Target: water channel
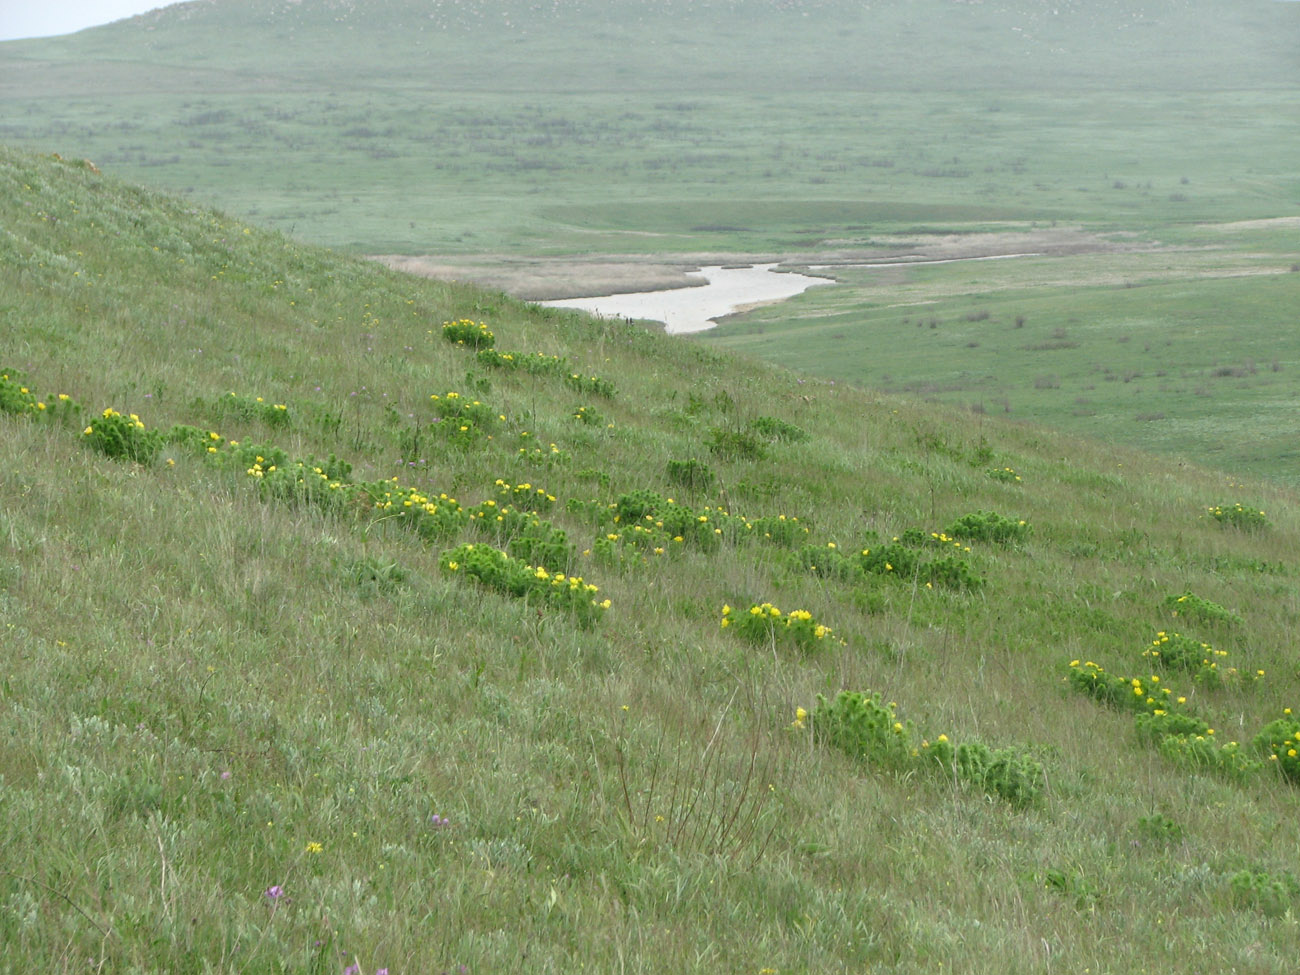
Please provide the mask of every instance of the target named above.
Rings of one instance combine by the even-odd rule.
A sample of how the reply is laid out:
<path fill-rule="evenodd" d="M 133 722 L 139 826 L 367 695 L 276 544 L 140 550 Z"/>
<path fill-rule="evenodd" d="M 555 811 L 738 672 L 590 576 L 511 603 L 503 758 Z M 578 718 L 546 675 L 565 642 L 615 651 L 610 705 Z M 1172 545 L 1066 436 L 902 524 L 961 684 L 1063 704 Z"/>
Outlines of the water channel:
<path fill-rule="evenodd" d="M 663 322 L 667 334 L 687 334 L 716 327 L 718 318 L 757 306 L 787 299 L 816 286 L 837 283 L 830 279 L 777 270 L 776 262 L 743 267 L 703 266 L 698 273 L 706 282 L 700 285 L 646 292 L 624 293 L 592 297 L 549 300 L 538 302 L 543 305 L 584 310 L 603 317 L 619 317 Z M 838 268 L 890 268 L 1038 256 L 1034 254 L 1003 254 L 975 257 L 925 259 L 917 255 L 880 263 L 848 263 L 811 265 L 810 270 L 832 270 Z"/>
<path fill-rule="evenodd" d="M 706 283 L 696 286 L 648 292 L 615 294 L 603 296 L 542 301 L 542 305 L 580 309 L 605 317 L 620 317 L 664 322 L 667 334 L 682 334 L 702 331 L 716 326 L 718 318 L 747 308 L 790 298 L 814 286 L 835 283 L 829 279 L 790 272 L 776 272 L 777 263 L 769 263 L 743 267 L 705 266 L 698 271 Z"/>

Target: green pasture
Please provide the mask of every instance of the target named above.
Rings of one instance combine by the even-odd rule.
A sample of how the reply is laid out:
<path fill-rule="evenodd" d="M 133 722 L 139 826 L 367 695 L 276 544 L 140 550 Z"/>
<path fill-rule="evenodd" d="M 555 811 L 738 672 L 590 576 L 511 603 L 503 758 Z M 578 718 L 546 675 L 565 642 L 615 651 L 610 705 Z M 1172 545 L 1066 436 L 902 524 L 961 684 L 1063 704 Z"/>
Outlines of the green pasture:
<path fill-rule="evenodd" d="M 220 205 L 300 238 L 370 253 L 683 254 L 702 251 L 769 254 L 872 245 L 894 234 L 1065 222 L 1179 240 L 1197 223 L 1265 218 L 1292 213 L 1297 202 L 1295 125 L 1279 129 L 1276 121 L 1295 117 L 1293 91 L 1069 94 L 1063 93 L 792 93 L 763 97 L 711 93 L 682 103 L 655 93 L 558 94 L 387 92 L 217 91 L 104 95 L 10 85 L 0 102 L 0 132 L 7 141 L 91 159 L 103 169 Z"/>

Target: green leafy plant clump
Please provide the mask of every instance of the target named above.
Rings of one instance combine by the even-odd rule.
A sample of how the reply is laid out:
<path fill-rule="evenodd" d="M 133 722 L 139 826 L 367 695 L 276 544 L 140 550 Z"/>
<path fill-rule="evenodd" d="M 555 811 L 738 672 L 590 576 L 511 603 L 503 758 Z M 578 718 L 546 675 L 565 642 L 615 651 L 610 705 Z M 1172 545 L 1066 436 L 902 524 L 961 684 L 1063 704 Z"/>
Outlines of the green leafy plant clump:
<path fill-rule="evenodd" d="M 1239 626 L 1244 622 L 1242 617 L 1221 605 L 1190 592 L 1171 595 L 1164 600 L 1164 606 L 1172 616 L 1209 623 L 1219 623 Z"/>
<path fill-rule="evenodd" d="M 1001 483 L 1014 484 L 1018 484 L 1022 483 L 1022 476 L 1010 467 L 1003 467 L 1001 468 L 991 468 L 986 471 L 986 475 L 991 479 Z"/>
<path fill-rule="evenodd" d="M 669 460 L 666 467 L 666 477 L 669 483 L 694 491 L 709 491 L 716 481 L 716 475 L 708 465 L 696 459 L 692 458 L 684 461 Z"/>
<path fill-rule="evenodd" d="M 1018 520 L 1006 517 L 994 512 L 977 511 L 958 518 L 945 529 L 945 533 L 955 538 L 977 541 L 1005 544 L 1022 541 L 1028 538 L 1032 530 L 1030 525 L 1023 519 Z"/>
<path fill-rule="evenodd" d="M 495 343 L 495 335 L 484 322 L 478 322 L 468 319 L 461 319 L 453 321 L 444 322 L 441 328 L 441 333 L 444 339 L 450 343 L 475 349 L 491 348 Z"/>
<path fill-rule="evenodd" d="M 570 415 L 581 424 L 589 426 L 599 426 L 604 425 L 605 421 L 604 417 L 597 408 L 588 405 L 580 405 L 571 409 Z"/>
<path fill-rule="evenodd" d="M 43 399 L 21 381 L 19 372 L 11 369 L 2 369 L 0 373 L 0 413 L 64 422 L 76 422 L 83 408 L 68 394 L 62 393 Z"/>
<path fill-rule="evenodd" d="M 1215 505 L 1207 509 L 1210 517 L 1221 525 L 1245 532 L 1258 532 L 1269 528 L 1270 524 L 1263 510 L 1248 506 L 1238 502 L 1230 505 Z"/>
<path fill-rule="evenodd" d="M 1143 654 L 1156 666 L 1166 670 L 1179 670 L 1189 674 L 1198 682 L 1213 684 L 1218 684 L 1235 679 L 1238 675 L 1235 667 L 1224 666 L 1229 655 L 1227 651 L 1217 650 L 1209 644 L 1176 632 L 1159 631 Z"/>
<path fill-rule="evenodd" d="M 164 438 L 158 431 L 148 430 L 136 414 L 123 415 L 109 406 L 83 430 L 84 441 L 94 449 L 112 458 L 129 460 L 142 464 L 150 464 L 156 459 L 164 443 Z"/>
<path fill-rule="evenodd" d="M 613 383 L 606 379 L 596 376 L 589 376 L 578 373 L 568 373 L 564 380 L 566 386 L 582 395 L 597 395 L 608 399 L 616 396 L 617 390 Z"/>
<path fill-rule="evenodd" d="M 1252 738 L 1252 746 L 1258 754 L 1265 756 L 1268 762 L 1276 767 L 1283 777 L 1294 784 L 1300 785 L 1300 722 L 1293 717 L 1290 708 L 1286 708 L 1282 717 L 1269 722 Z"/>
<path fill-rule="evenodd" d="M 1045 789 L 1045 768 L 1027 751 L 1015 748 L 993 749 L 976 740 L 955 745 L 946 734 L 918 740 L 915 727 L 898 719 L 894 704 L 884 705 L 876 694 L 842 691 L 831 702 L 820 694 L 811 716 L 813 739 L 865 762 L 895 769 L 914 768 L 951 776 L 971 787 L 1002 799 L 1015 806 L 1025 806 L 1040 799 Z"/>
<path fill-rule="evenodd" d="M 1300 904 L 1300 880 L 1290 873 L 1272 874 L 1268 872 L 1245 869 L 1232 875 L 1229 882 L 1234 903 L 1236 907 L 1256 910 L 1269 917 L 1282 917 L 1291 911 L 1295 905 Z"/>
<path fill-rule="evenodd" d="M 776 606 L 768 602 L 752 604 L 746 612 L 735 612 L 728 603 L 722 607 L 721 628 L 730 631 L 752 643 L 775 645 L 778 641 L 787 639 L 804 651 L 811 650 L 833 635 L 831 628 L 819 623 L 809 611 L 800 609 L 784 613 Z"/>
<path fill-rule="evenodd" d="M 567 358 L 541 353 L 527 353 L 516 351 L 504 352 L 490 347 L 479 348 L 476 354 L 476 361 L 485 367 L 508 372 L 520 371 L 534 376 L 557 375 L 567 375 Z"/>
<path fill-rule="evenodd" d="M 269 427 L 281 428 L 289 426 L 293 421 L 293 415 L 287 404 L 270 402 L 259 396 L 254 397 L 242 396 L 229 391 L 225 396 L 218 397 L 209 403 L 199 401 L 196 406 L 209 413 L 218 421 L 230 418 L 245 420 L 257 420 Z"/>
<path fill-rule="evenodd" d="M 806 430 L 797 425 L 776 417 L 766 416 L 759 416 L 751 422 L 750 429 L 759 436 L 771 441 L 790 443 L 801 443 L 810 440 L 810 435 Z"/>
<path fill-rule="evenodd" d="M 442 553 L 439 559 L 441 569 L 451 575 L 462 575 L 473 579 L 487 588 L 508 596 L 534 601 L 569 612 L 581 626 L 590 626 L 610 608 L 610 599 L 600 599 L 598 588 L 579 577 L 552 572 L 543 567 L 530 565 L 492 546 L 466 543 Z"/>

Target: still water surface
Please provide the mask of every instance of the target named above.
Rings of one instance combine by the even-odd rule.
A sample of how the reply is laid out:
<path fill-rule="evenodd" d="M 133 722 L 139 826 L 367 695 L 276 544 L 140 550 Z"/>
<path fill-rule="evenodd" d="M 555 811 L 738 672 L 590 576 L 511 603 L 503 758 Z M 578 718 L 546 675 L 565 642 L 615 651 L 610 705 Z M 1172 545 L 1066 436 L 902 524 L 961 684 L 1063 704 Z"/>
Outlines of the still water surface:
<path fill-rule="evenodd" d="M 716 319 L 751 306 L 790 298 L 814 286 L 835 283 L 827 279 L 794 273 L 774 271 L 775 263 L 742 267 L 704 266 L 698 272 L 708 283 L 699 286 L 657 291 L 544 301 L 539 304 L 585 310 L 606 317 L 620 317 L 664 322 L 667 334 L 681 334 L 702 331 L 716 326 Z"/>

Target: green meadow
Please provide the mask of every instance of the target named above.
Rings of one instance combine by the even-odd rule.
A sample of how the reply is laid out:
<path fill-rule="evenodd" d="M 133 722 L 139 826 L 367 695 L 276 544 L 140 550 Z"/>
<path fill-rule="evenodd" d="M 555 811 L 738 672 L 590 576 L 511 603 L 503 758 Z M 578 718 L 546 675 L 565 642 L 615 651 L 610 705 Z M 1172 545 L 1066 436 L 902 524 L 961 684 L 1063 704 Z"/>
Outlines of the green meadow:
<path fill-rule="evenodd" d="M 0 313 L 5 339 L 0 384 L 0 713 L 0 961 L 11 971 L 715 972 L 1283 972 L 1297 955 L 1297 672 L 1294 496 L 1283 487 L 1060 433 L 810 376 L 720 349 L 516 301 L 466 285 L 410 278 L 47 154 L 0 152 Z M 1031 309 L 1023 333 L 1048 328 Z"/>
<path fill-rule="evenodd" d="M 1174 262 L 1161 252 L 1059 257 L 1048 256 L 923 267 L 830 271 L 848 287 L 817 288 L 782 306 L 757 310 L 707 335 L 707 342 L 782 362 L 792 368 L 967 408 L 977 426 L 985 415 L 1024 419 L 1237 472 L 1247 472 L 1295 483 L 1297 472 L 1293 432 L 1300 417 L 1300 349 L 1292 325 L 1300 297 L 1300 276 L 1282 253 L 1227 256 L 1186 253 Z"/>

